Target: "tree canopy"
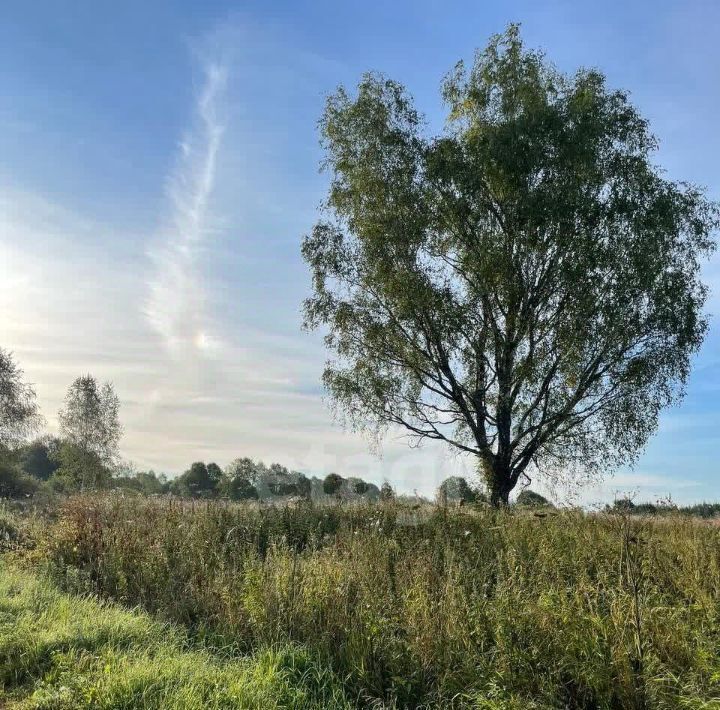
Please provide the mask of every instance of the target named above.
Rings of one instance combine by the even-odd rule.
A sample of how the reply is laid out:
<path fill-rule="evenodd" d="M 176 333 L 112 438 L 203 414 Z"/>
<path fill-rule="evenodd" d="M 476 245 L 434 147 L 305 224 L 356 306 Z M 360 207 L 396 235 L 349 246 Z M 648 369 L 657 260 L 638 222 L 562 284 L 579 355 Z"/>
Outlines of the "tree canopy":
<path fill-rule="evenodd" d="M 382 434 L 387 427 L 403 427 L 415 440 L 436 439 L 477 457 L 494 505 L 504 503 L 519 480 L 535 472 L 577 480 L 634 459 L 657 426 L 659 411 L 682 396 L 692 357 L 702 342 L 707 325 L 702 309 L 707 294 L 699 273 L 701 259 L 711 251 L 718 212 L 699 187 L 666 179 L 653 161 L 658 142 L 626 93 L 609 88 L 601 72 L 584 69 L 569 77 L 554 69 L 541 52 L 525 49 L 515 25 L 493 38 L 468 69 L 460 62 L 447 78 L 441 91 L 448 110 L 448 128 L 439 136 L 427 136 L 422 118 L 402 85 L 374 73 L 364 76 L 354 97 L 342 88 L 329 98 L 320 125 L 331 180 L 323 218 L 304 240 L 302 250 L 312 274 L 313 293 L 305 302 L 305 326 L 324 329 L 332 358 L 322 376 L 327 390 L 353 426 Z"/>
<path fill-rule="evenodd" d="M 19 453 L 19 463 L 21 468 L 28 474 L 40 480 L 48 480 L 60 465 L 58 458 L 58 452 L 62 442 L 56 438 L 47 436 L 35 440 L 30 443 L 23 446 Z"/>
<path fill-rule="evenodd" d="M 79 486 L 82 491 L 86 486 L 101 487 L 107 485 L 111 477 L 110 468 L 117 462 L 119 441 L 122 433 L 122 427 L 119 421 L 119 400 L 110 382 L 101 386 L 93 376 L 88 374 L 77 378 L 68 389 L 63 407 L 58 414 L 62 443 L 58 454 L 61 465 L 57 473 L 58 477 L 73 486 Z"/>
<path fill-rule="evenodd" d="M 105 465 L 112 464 L 117 458 L 119 441 L 122 434 L 122 427 L 119 421 L 119 400 L 111 384 L 107 382 L 101 386 L 93 376 L 88 374 L 77 378 L 68 389 L 63 407 L 59 413 L 60 428 L 62 437 L 82 451 L 91 453 Z"/>
<path fill-rule="evenodd" d="M 218 466 L 212 463 L 207 465 L 203 462 L 195 462 L 186 471 L 173 482 L 173 488 L 176 493 L 193 497 L 210 497 L 216 494 L 219 481 L 215 478 L 216 469 L 220 470 Z"/>
<path fill-rule="evenodd" d="M 10 448 L 20 443 L 39 426 L 42 420 L 38 409 L 35 392 L 32 386 L 24 381 L 24 372 L 16 363 L 11 353 L 0 348 L 0 446 Z"/>
<path fill-rule="evenodd" d="M 328 495 L 333 495 L 339 492 L 343 484 L 344 480 L 338 473 L 329 473 L 323 481 L 323 492 Z"/>

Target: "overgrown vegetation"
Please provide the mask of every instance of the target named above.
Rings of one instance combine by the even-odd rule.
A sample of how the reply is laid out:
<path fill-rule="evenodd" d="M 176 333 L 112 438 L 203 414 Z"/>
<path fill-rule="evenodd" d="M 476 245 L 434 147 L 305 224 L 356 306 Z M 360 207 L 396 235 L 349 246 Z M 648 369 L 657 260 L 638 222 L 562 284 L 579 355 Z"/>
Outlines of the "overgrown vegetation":
<path fill-rule="evenodd" d="M 693 357 L 708 330 L 700 262 L 713 251 L 720 211 L 700 188 L 668 180 L 653 159 L 658 145 L 641 113 L 595 69 L 564 76 L 539 52 L 526 50 L 514 25 L 480 52 L 467 72 L 460 63 L 443 84 L 449 130 L 431 138 L 404 87 L 377 75 L 365 75 L 354 98 L 342 88 L 329 97 L 320 125 L 331 178 L 325 217 L 302 243 L 314 287 L 305 304 L 305 326 L 324 329 L 331 357 L 324 374 L 326 389 L 350 424 L 377 434 L 398 425 L 416 439 L 435 439 L 475 458 L 485 489 L 454 476 L 441 483 L 437 506 L 398 496 L 392 486 L 331 473 L 323 479 L 241 457 L 226 467 L 198 460 L 174 480 L 120 462 L 120 402 L 112 385 L 83 374 L 71 384 L 58 416 L 59 436 L 31 440 L 42 427 L 35 391 L 10 353 L 0 348 L 0 496 L 15 499 L 0 512 L 0 706 L 11 708 L 474 708 L 489 710 L 720 708 L 720 526 L 709 520 L 720 506 L 706 503 L 689 509 L 619 500 L 600 514 L 558 509 L 537 493 L 524 489 L 510 508 L 510 493 L 536 477 L 580 479 L 637 458 L 665 407 L 681 399 Z"/>
<path fill-rule="evenodd" d="M 1 567 L 0 572 L 0 706 L 17 709 L 72 710 L 77 708 L 116 709 L 125 708 L 201 710 L 227 708 L 351 708 L 338 679 L 313 656 L 301 648 L 291 645 L 258 651 L 254 656 L 240 659 L 190 646 L 184 630 L 98 600 L 62 594 L 51 584 L 31 574 Z"/>
<path fill-rule="evenodd" d="M 80 497 L 67 502 L 57 523 L 48 530 L 41 551 L 55 577 L 70 590 L 94 593 L 145 609 L 191 629 L 196 640 L 246 653 L 271 646 L 300 645 L 343 680 L 344 692 L 362 705 L 372 702 L 401 707 L 558 708 L 653 708 L 708 707 L 720 701 L 720 633 L 717 598 L 720 581 L 720 528 L 681 516 L 654 522 L 622 515 L 590 515 L 569 511 L 537 517 L 532 509 L 514 514 L 474 508 L 453 509 L 396 505 L 271 508 L 209 502 L 185 503 L 111 497 Z"/>

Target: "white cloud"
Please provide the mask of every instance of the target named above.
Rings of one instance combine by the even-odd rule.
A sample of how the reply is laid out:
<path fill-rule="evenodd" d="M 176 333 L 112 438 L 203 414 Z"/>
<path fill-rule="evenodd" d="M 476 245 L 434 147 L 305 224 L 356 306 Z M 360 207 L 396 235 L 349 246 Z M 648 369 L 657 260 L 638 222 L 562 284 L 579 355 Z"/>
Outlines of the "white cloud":
<path fill-rule="evenodd" d="M 149 296 L 145 309 L 149 323 L 160 334 L 171 353 L 178 357 L 215 351 L 220 345 L 217 336 L 209 332 L 209 321 L 205 311 L 204 280 L 198 268 L 198 255 L 213 233 L 213 217 L 210 207 L 216 175 L 216 166 L 224 129 L 219 114 L 227 79 L 227 66 L 213 62 L 204 66 L 204 83 L 195 105 L 194 126 L 179 145 L 178 164 L 168 181 L 167 193 L 171 207 L 171 216 L 161 246 L 150 251 L 155 270 L 149 284 Z"/>

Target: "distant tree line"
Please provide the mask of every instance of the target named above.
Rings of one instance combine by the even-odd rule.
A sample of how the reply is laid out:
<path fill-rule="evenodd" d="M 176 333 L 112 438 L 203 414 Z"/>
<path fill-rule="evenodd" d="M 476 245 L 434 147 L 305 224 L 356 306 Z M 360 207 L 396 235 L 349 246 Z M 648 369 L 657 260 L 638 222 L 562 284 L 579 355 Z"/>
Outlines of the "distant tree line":
<path fill-rule="evenodd" d="M 27 441 L 42 425 L 33 387 L 24 381 L 23 373 L 10 354 L 0 349 L 0 497 L 20 498 L 33 496 L 40 490 L 58 493 L 105 489 L 118 489 L 148 495 L 172 495 L 185 498 L 243 501 L 287 499 L 349 501 L 355 500 L 388 501 L 396 499 L 396 493 L 387 480 L 380 487 L 356 477 L 344 477 L 334 472 L 321 479 L 291 470 L 278 463 L 268 464 L 245 457 L 236 459 L 223 469 L 215 462 L 195 462 L 180 475 L 172 479 L 161 473 L 140 470 L 120 461 L 119 446 L 122 430 L 119 418 L 119 400 L 111 383 L 100 384 L 91 374 L 78 377 L 69 387 L 58 417 L 60 431 L 58 436 L 43 435 Z M 488 501 L 484 491 L 469 484 L 464 478 L 454 476 L 444 480 L 438 491 L 438 500 L 443 503 L 483 503 Z M 533 492 L 524 491 L 517 500 L 526 505 L 547 505 L 548 501 Z"/>
<path fill-rule="evenodd" d="M 63 405 L 58 414 L 59 436 L 37 435 L 44 422 L 39 410 L 35 391 L 10 353 L 0 348 L 0 497 L 11 498 L 31 497 L 40 491 L 65 493 L 95 490 L 119 489 L 149 495 L 169 494 L 189 498 L 218 498 L 232 500 L 320 499 L 330 497 L 340 500 L 389 498 L 393 491 L 388 487 L 382 491 L 376 486 L 361 479 L 330 474 L 324 481 L 287 468 L 277 463 L 269 465 L 246 457 L 236 459 L 223 469 L 215 462 L 195 462 L 179 476 L 172 478 L 155 472 L 138 470 L 120 460 L 119 445 L 123 430 L 119 417 L 120 404 L 111 382 L 100 383 L 89 373 L 79 377 L 69 386 Z"/>
<path fill-rule="evenodd" d="M 33 386 L 25 381 L 23 372 L 9 352 L 0 349 L 0 497 L 27 497 L 33 495 L 42 485 L 55 491 L 81 490 L 108 487 L 119 457 L 118 447 L 122 432 L 119 416 L 119 401 L 111 383 L 100 384 L 92 375 L 79 376 L 70 386 L 58 415 L 59 436 L 42 436 L 28 443 L 28 439 L 42 428 L 43 421 Z"/>
<path fill-rule="evenodd" d="M 704 502 L 686 506 L 678 506 L 670 501 L 646 502 L 634 502 L 631 498 L 622 497 L 605 506 L 605 512 L 639 516 L 663 516 L 675 514 L 680 514 L 703 518 L 713 518 L 720 515 L 720 503 Z"/>

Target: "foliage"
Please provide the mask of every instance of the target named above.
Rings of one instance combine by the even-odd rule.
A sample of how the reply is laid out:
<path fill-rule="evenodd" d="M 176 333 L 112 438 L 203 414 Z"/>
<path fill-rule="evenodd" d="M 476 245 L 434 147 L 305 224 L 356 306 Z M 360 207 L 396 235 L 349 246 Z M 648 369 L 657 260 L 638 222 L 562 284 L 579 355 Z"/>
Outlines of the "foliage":
<path fill-rule="evenodd" d="M 247 457 L 242 459 L 237 459 L 227 466 L 224 475 L 223 481 L 220 487 L 220 496 L 228 498 L 232 500 L 250 500 L 258 498 L 258 492 L 254 484 L 256 477 L 256 467 L 253 461 Z"/>
<path fill-rule="evenodd" d="M 212 462 L 207 464 L 207 474 L 211 482 L 211 486 L 214 491 L 218 490 L 224 478 L 224 474 L 222 470 L 218 464 Z"/>
<path fill-rule="evenodd" d="M 58 415 L 62 438 L 78 450 L 84 452 L 106 466 L 111 466 L 117 458 L 119 441 L 122 434 L 122 427 L 119 421 L 119 400 L 110 382 L 100 386 L 92 375 L 84 375 L 76 379 L 69 387 L 64 404 Z"/>
<path fill-rule="evenodd" d="M 57 456 L 61 441 L 54 437 L 42 437 L 30 443 L 23 446 L 19 452 L 19 464 L 26 473 L 40 480 L 44 481 L 50 478 L 54 472 L 58 469 L 60 464 Z"/>
<path fill-rule="evenodd" d="M 230 463 L 224 471 L 215 463 L 195 462 L 181 475 L 169 481 L 163 476 L 158 477 L 154 472 L 139 472 L 127 465 L 116 466 L 111 485 L 118 488 L 130 489 L 147 494 L 171 493 L 175 496 L 183 498 L 222 498 L 236 501 L 245 500 L 275 501 L 279 499 L 298 498 L 306 500 L 324 497 L 323 482 L 316 478 L 311 479 L 299 472 L 290 470 L 276 462 L 269 466 L 249 458 L 239 458 Z M 378 488 L 359 479 L 344 479 L 338 476 L 340 482 L 335 495 L 349 498 L 374 499 L 377 495 Z"/>
<path fill-rule="evenodd" d="M 613 501 L 612 506 L 606 506 L 609 510 L 617 512 L 630 512 L 635 508 L 635 504 L 631 498 L 621 498 Z"/>
<path fill-rule="evenodd" d="M 571 76 L 562 75 L 538 52 L 524 48 L 516 25 L 493 39 L 467 72 L 461 62 L 444 83 L 443 96 L 449 112 L 449 131 L 437 137 L 424 136 L 422 120 L 403 86 L 377 75 L 365 75 L 354 98 L 342 88 L 328 99 L 321 125 L 327 168 L 332 176 L 325 217 L 304 241 L 302 251 L 312 273 L 313 294 L 305 303 L 305 326 L 328 328 L 326 343 L 335 356 L 322 377 L 340 412 L 359 428 L 381 431 L 398 425 L 418 439 L 437 439 L 479 458 L 494 505 L 504 503 L 524 472 L 537 469 L 544 475 L 587 476 L 634 458 L 657 427 L 659 410 L 681 397 L 692 357 L 702 342 L 708 323 L 702 312 L 707 290 L 700 280 L 700 259 L 711 251 L 718 210 L 697 187 L 667 180 L 653 162 L 657 144 L 646 122 L 622 91 L 611 90 L 598 70 L 582 70 Z"/>
<path fill-rule="evenodd" d="M 635 502 L 629 498 L 621 498 L 606 506 L 606 512 L 618 512 L 638 516 L 648 515 L 666 517 L 681 515 L 705 519 L 720 517 L 720 503 L 705 502 L 684 506 L 678 506 L 670 501 L 644 502 Z"/>
<path fill-rule="evenodd" d="M 158 475 L 153 471 L 137 471 L 130 468 L 116 473 L 112 483 L 114 487 L 133 490 L 146 495 L 157 495 L 165 493 L 169 490 L 169 484 L 166 478 L 163 474 Z"/>
<path fill-rule="evenodd" d="M 323 482 L 323 491 L 328 495 L 334 495 L 339 492 L 340 489 L 343 484 L 344 480 L 339 474 L 331 473 L 326 476 Z"/>
<path fill-rule="evenodd" d="M 720 503 L 712 503 L 704 502 L 698 504 L 676 508 L 674 506 L 670 507 L 670 511 L 674 509 L 681 513 L 688 515 L 704 518 L 711 518 L 720 516 Z"/>
<path fill-rule="evenodd" d="M 379 499 L 384 502 L 388 502 L 394 500 L 396 496 L 396 494 L 394 490 L 388 481 L 384 481 L 381 486 L 380 491 Z"/>
<path fill-rule="evenodd" d="M 226 475 L 229 479 L 233 479 L 240 476 L 252 484 L 257 484 L 259 477 L 265 470 L 265 466 L 260 462 L 256 462 L 247 457 L 236 459 L 227 466 L 226 471 Z"/>
<path fill-rule="evenodd" d="M 716 622 L 716 597 L 720 582 L 720 528 L 677 515 L 660 521 L 623 515 L 587 515 L 567 510 L 545 518 L 488 509 L 434 509 L 429 506 L 311 506 L 260 509 L 255 506 L 88 497 L 68 501 L 57 523 L 48 527 L 42 549 L 55 576 L 71 588 L 141 605 L 185 625 L 212 644 L 248 652 L 272 644 L 300 644 L 344 682 L 345 693 L 363 706 L 487 708 L 644 708 L 712 707 L 720 695 L 720 629 Z"/>
<path fill-rule="evenodd" d="M 258 498 L 258 493 L 256 488 L 248 479 L 241 476 L 236 476 L 228 481 L 224 489 L 228 498 L 235 501 L 242 500 L 250 500 Z"/>
<path fill-rule="evenodd" d="M 296 484 L 296 494 L 305 500 L 309 500 L 311 497 L 312 484 L 310 480 L 303 474 L 299 474 Z"/>
<path fill-rule="evenodd" d="M 355 481 L 353 485 L 354 491 L 359 495 L 364 495 L 369 489 L 369 484 L 363 480 L 359 479 L 359 480 Z"/>
<path fill-rule="evenodd" d="M 532 507 L 552 507 L 552 503 L 545 497 L 535 492 L 525 488 L 518 496 L 516 500 L 517 505 Z"/>
<path fill-rule="evenodd" d="M 178 495 L 193 497 L 214 497 L 218 491 L 219 480 L 217 477 L 217 471 L 221 471 L 216 464 L 212 464 L 207 465 L 203 462 L 194 462 L 189 469 L 171 483 L 170 490 Z"/>
<path fill-rule="evenodd" d="M 439 499 L 444 502 L 462 501 L 464 503 L 479 502 L 483 497 L 481 492 L 470 487 L 465 478 L 454 476 L 445 479 L 439 487 L 438 492 Z"/>
<path fill-rule="evenodd" d="M 24 373 L 14 360 L 11 353 L 0 348 L 0 447 L 12 447 L 22 442 L 30 434 L 37 429 L 42 420 L 38 410 L 35 391 L 32 386 L 24 381 Z"/>
<path fill-rule="evenodd" d="M 53 455 L 59 466 L 48 481 L 58 491 L 82 491 L 88 489 L 99 489 L 109 487 L 112 477 L 111 471 L 106 464 L 96 452 L 83 447 L 69 441 L 64 441 Z"/>
<path fill-rule="evenodd" d="M 38 487 L 38 481 L 24 472 L 23 470 L 11 462 L 7 461 L 0 461 L 0 498 L 22 498 L 32 496 L 36 491 Z"/>

